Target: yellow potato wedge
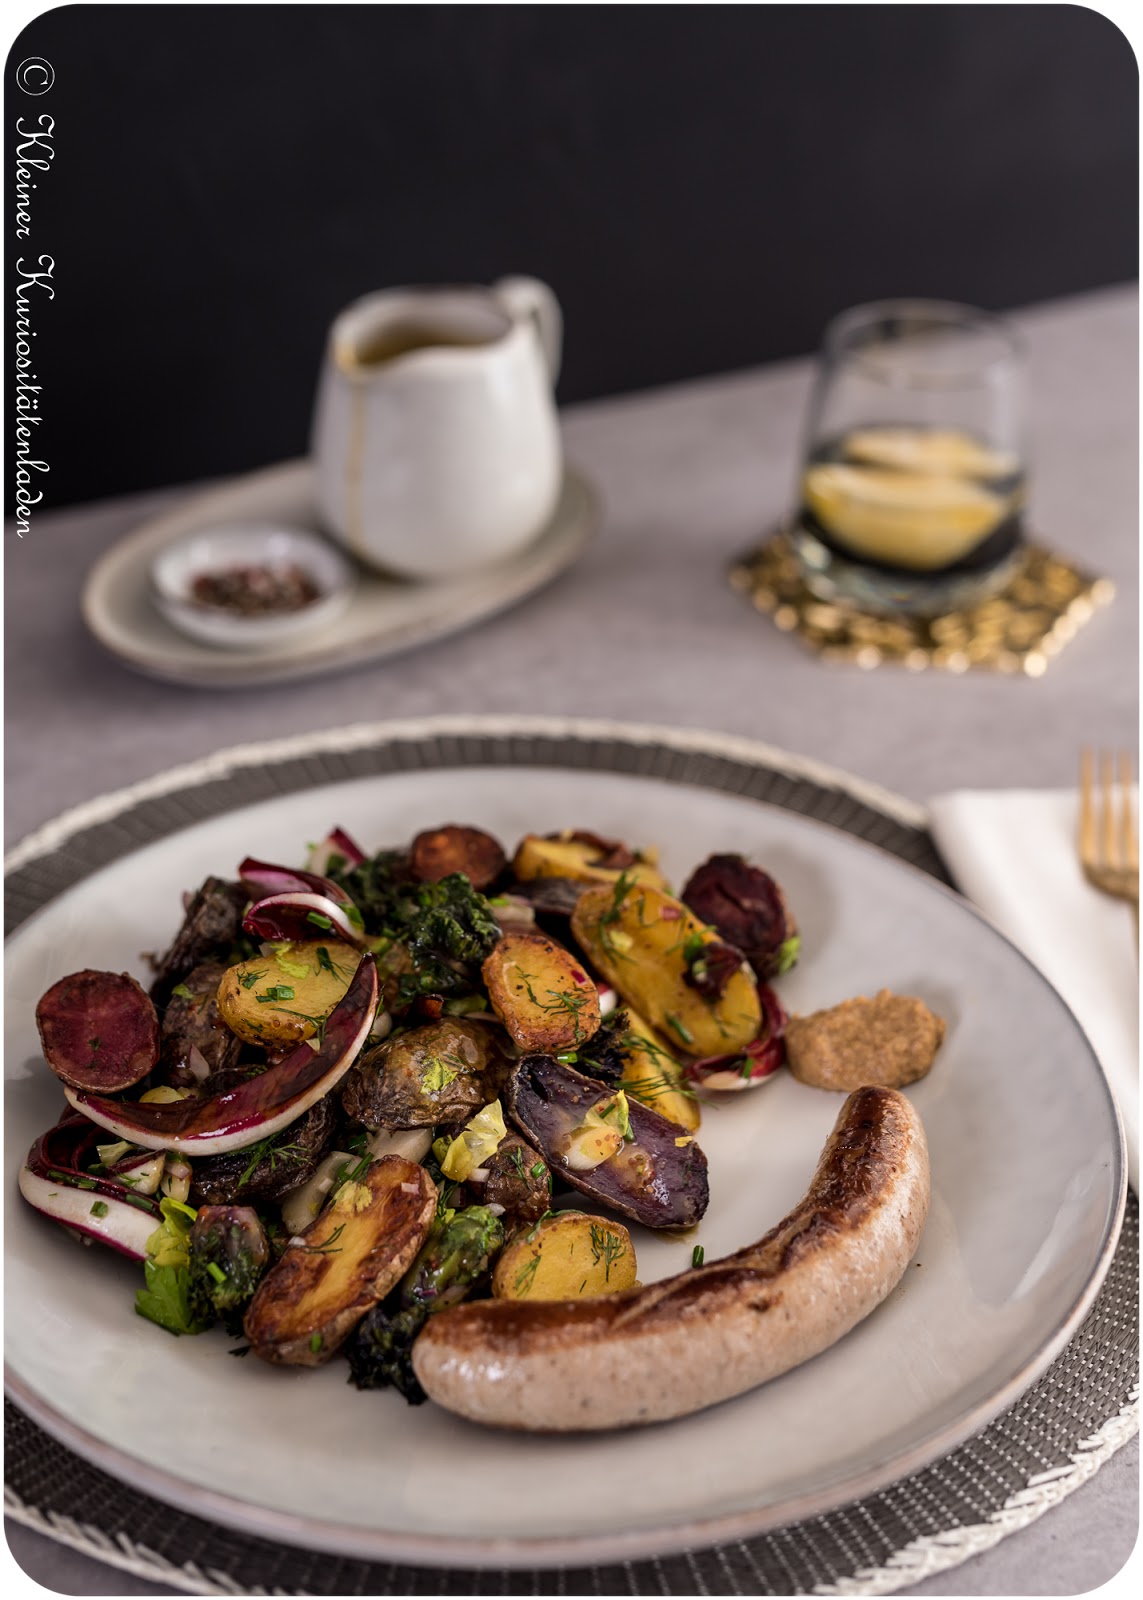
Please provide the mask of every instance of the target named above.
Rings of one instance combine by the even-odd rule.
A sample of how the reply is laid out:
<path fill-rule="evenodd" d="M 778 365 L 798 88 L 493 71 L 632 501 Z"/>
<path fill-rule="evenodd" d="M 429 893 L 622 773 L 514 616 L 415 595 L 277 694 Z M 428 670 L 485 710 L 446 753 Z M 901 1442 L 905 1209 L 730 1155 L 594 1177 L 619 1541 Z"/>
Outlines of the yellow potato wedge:
<path fill-rule="evenodd" d="M 622 880 L 613 887 L 588 888 L 578 899 L 571 920 L 573 933 L 591 963 L 656 1032 L 693 1057 L 738 1051 L 757 1037 L 761 1024 L 761 1007 L 753 975 L 745 964 L 731 974 L 720 997 L 710 1000 L 685 981 L 689 970 L 688 953 L 702 945 L 720 942 L 715 930 L 703 924 L 679 901 L 650 886 Z"/>
<path fill-rule="evenodd" d="M 217 1003 L 221 1017 L 235 1034 L 251 1044 L 273 1046 L 294 1044 L 316 1035 L 320 1025 L 344 996 L 361 960 L 361 953 L 348 944 L 329 939 L 281 944 L 270 955 L 253 958 L 228 969 L 219 984 Z"/>
<path fill-rule="evenodd" d="M 317 1366 L 329 1360 L 363 1317 L 402 1278 L 426 1238 L 436 1213 L 437 1190 L 425 1169 L 399 1156 L 391 1155 L 374 1162 L 359 1180 L 343 1182 L 326 1208 L 262 1279 L 244 1318 L 244 1334 L 257 1355 L 274 1364 Z"/>
<path fill-rule="evenodd" d="M 612 1293 L 632 1288 L 636 1282 L 637 1267 L 634 1248 L 627 1228 L 616 1222 L 575 1212 L 563 1212 L 514 1237 L 502 1250 L 493 1273 L 492 1290 L 494 1297 L 538 1301 L 561 1301 Z"/>
<path fill-rule="evenodd" d="M 691 1133 L 699 1129 L 701 1118 L 699 1101 L 689 1089 L 680 1062 L 648 1025 L 631 1007 L 626 1006 L 630 1044 L 628 1057 L 619 1086 L 631 1096 Z"/>
<path fill-rule="evenodd" d="M 600 1026 L 599 996 L 595 986 L 578 959 L 545 934 L 529 930 L 504 934 L 483 963 L 482 974 L 492 1005 L 514 1042 L 523 1050 L 550 1053 L 569 1050 L 591 1038 Z"/>
<path fill-rule="evenodd" d="M 546 877 L 556 877 L 591 883 L 615 883 L 624 869 L 633 880 L 666 889 L 666 882 L 655 866 L 654 854 L 650 851 L 635 851 L 635 863 L 625 869 L 611 868 L 601 864 L 608 859 L 608 851 L 601 847 L 606 841 L 591 841 L 589 837 L 575 837 L 569 832 L 556 838 L 527 835 L 520 841 L 513 862 L 513 873 L 521 882 Z"/>

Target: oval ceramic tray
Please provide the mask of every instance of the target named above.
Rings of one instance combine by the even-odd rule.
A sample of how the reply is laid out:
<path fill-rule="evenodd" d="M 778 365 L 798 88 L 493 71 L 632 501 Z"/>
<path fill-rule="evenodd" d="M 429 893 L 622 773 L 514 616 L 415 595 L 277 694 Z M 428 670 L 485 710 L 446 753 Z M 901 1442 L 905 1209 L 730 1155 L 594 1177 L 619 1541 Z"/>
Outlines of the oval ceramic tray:
<path fill-rule="evenodd" d="M 155 553 L 172 542 L 217 524 L 282 522 L 309 529 L 320 529 L 314 502 L 311 464 L 304 459 L 278 465 L 193 496 L 174 510 L 144 524 L 105 554 L 90 572 L 82 598 L 83 618 L 94 637 L 124 664 L 148 676 L 199 687 L 234 688 L 296 680 L 375 661 L 447 635 L 502 610 L 542 587 L 574 562 L 597 530 L 600 518 L 599 498 L 587 479 L 573 467 L 566 470 L 559 502 L 550 522 L 527 549 L 495 566 L 447 582 L 419 583 L 389 578 L 357 566 L 355 588 L 347 608 L 333 621 L 285 641 L 278 649 L 222 650 L 185 636 L 163 618 L 150 595 L 149 569 Z"/>
<path fill-rule="evenodd" d="M 84 964 L 143 971 L 138 951 L 163 945 L 178 921 L 180 893 L 210 872 L 229 872 L 247 850 L 288 861 L 337 822 L 373 849 L 448 818 L 485 825 L 511 844 L 523 832 L 572 825 L 662 845 L 664 868 L 675 882 L 711 850 L 739 850 L 767 863 L 787 890 L 804 934 L 803 961 L 779 983 L 787 1005 L 803 1012 L 885 986 L 921 996 L 948 1020 L 948 1035 L 932 1074 L 909 1091 L 927 1127 L 934 1172 L 932 1212 L 915 1262 L 890 1297 L 847 1337 L 813 1361 L 738 1399 L 667 1425 L 604 1436 L 536 1437 L 481 1430 L 429 1405 L 410 1409 L 394 1392 L 356 1394 L 337 1365 L 297 1372 L 229 1358 L 224 1334 L 174 1340 L 132 1314 L 138 1267 L 76 1245 L 14 1199 L 6 1208 L 7 1354 L 12 1397 L 57 1438 L 107 1471 L 188 1511 L 256 1534 L 342 1554 L 443 1565 L 512 1566 L 630 1559 L 742 1536 L 822 1513 L 916 1471 L 984 1426 L 1041 1374 L 1078 1326 L 1109 1266 L 1126 1190 L 1120 1128 L 1103 1076 L 1081 1029 L 1041 975 L 965 901 L 901 860 L 815 819 L 862 809 L 857 784 L 820 791 L 811 818 L 760 801 L 792 803 L 808 767 L 780 766 L 770 751 L 716 736 L 528 719 L 471 719 L 467 724 L 357 727 L 229 753 L 84 808 L 20 847 L 10 863 L 13 906 L 40 904 L 7 947 L 6 1134 L 8 1173 L 59 1109 L 58 1085 L 43 1066 L 33 1020 L 36 998 L 53 979 Z M 636 1232 L 643 1281 L 685 1269 L 697 1239 L 709 1261 L 760 1236 L 801 1194 L 841 1100 L 781 1075 L 770 1087 L 705 1109 L 699 1137 L 711 1163 L 712 1206 L 693 1238 L 682 1241 Z"/>

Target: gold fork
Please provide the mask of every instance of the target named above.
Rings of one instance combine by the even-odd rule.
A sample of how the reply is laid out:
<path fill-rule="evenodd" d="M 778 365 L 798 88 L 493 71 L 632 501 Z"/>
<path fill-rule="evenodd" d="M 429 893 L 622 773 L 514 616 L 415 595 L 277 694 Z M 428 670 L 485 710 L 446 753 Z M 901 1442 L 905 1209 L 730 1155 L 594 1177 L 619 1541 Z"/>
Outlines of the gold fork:
<path fill-rule="evenodd" d="M 1084 875 L 1093 886 L 1105 893 L 1129 902 L 1133 910 L 1137 940 L 1139 908 L 1139 857 L 1138 826 L 1132 801 L 1132 762 L 1126 751 L 1118 755 L 1118 782 L 1116 778 L 1116 760 L 1107 752 L 1100 757 L 1097 786 L 1096 759 L 1089 748 L 1081 753 L 1080 790 L 1079 855 Z"/>

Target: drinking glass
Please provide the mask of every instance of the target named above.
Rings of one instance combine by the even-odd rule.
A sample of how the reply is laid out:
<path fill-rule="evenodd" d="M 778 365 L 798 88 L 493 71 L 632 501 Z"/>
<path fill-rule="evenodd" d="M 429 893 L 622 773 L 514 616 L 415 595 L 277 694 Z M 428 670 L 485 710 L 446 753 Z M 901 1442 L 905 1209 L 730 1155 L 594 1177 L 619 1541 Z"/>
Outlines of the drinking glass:
<path fill-rule="evenodd" d="M 931 300 L 892 300 L 861 306 L 841 314 L 828 326 L 809 415 L 799 505 L 790 533 L 808 588 L 822 600 L 847 601 L 872 612 L 930 616 L 967 607 L 1004 587 L 1019 563 L 1022 542 L 1025 478 L 1021 430 L 1021 359 L 1014 333 L 998 316 L 968 306 Z"/>

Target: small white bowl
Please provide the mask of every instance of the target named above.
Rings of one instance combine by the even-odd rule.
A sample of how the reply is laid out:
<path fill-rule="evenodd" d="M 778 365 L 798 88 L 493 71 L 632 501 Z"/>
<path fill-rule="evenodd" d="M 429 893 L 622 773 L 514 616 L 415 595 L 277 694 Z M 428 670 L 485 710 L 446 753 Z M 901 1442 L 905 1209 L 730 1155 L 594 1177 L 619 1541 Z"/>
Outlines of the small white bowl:
<path fill-rule="evenodd" d="M 272 524 L 236 523 L 200 530 L 166 547 L 155 556 L 150 571 L 153 598 L 162 615 L 181 632 L 218 648 L 252 650 L 277 646 L 284 640 L 334 620 L 347 606 L 353 584 L 352 568 L 342 555 L 320 536 L 300 528 Z M 320 591 L 319 598 L 296 611 L 245 616 L 196 602 L 192 597 L 192 584 L 201 574 L 243 565 L 300 566 L 310 574 Z"/>

